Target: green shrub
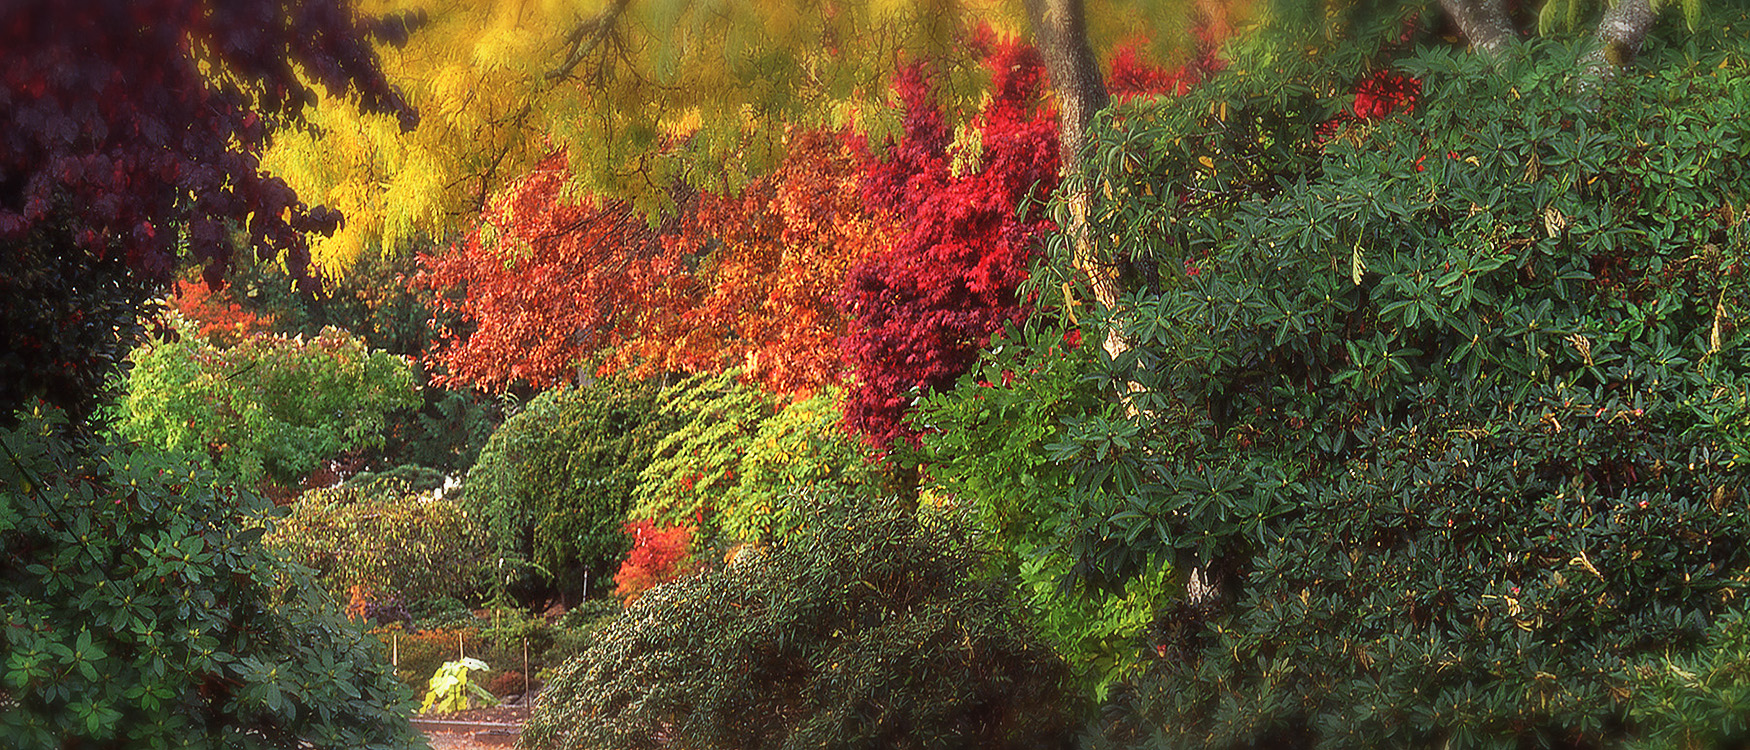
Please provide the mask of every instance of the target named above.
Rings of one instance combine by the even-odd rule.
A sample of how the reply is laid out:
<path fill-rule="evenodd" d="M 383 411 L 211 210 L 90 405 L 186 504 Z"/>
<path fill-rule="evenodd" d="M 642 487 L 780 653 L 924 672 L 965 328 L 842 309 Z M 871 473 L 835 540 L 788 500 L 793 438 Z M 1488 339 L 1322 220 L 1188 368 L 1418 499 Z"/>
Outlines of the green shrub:
<path fill-rule="evenodd" d="M 1079 335 L 1049 324 L 1011 331 L 992 341 L 980 360 L 951 390 L 929 395 L 912 414 L 913 426 L 923 435 L 917 456 L 934 490 L 971 506 L 981 530 L 1003 551 L 1002 564 L 1021 580 L 1021 592 L 1041 633 L 1095 692 L 1138 667 L 1147 656 L 1141 646 L 1171 579 L 1169 566 L 1158 565 L 1115 590 L 1062 586 L 1075 561 L 1062 553 L 1056 516 L 1074 510 L 1061 503 L 1077 480 L 1067 467 L 1051 460 L 1043 446 L 1061 439 L 1064 419 L 1100 406 L 1110 393 L 1085 377 L 1093 367 L 1095 347 L 1079 346 Z"/>
<path fill-rule="evenodd" d="M 341 486 L 348 488 L 371 491 L 378 491 L 371 486 L 383 481 L 399 483 L 406 492 L 428 494 L 444 488 L 446 477 L 442 472 L 436 469 L 419 465 L 399 465 L 383 472 L 362 471 L 341 482 Z"/>
<path fill-rule="evenodd" d="M 741 481 L 741 464 L 762 423 L 773 413 L 765 394 L 739 383 L 737 370 L 717 375 L 695 375 L 661 392 L 661 412 L 678 426 L 656 444 L 653 460 L 641 470 L 636 502 L 630 517 L 660 521 L 666 524 L 716 525 L 722 496 Z"/>
<path fill-rule="evenodd" d="M 508 397 L 497 400 L 479 392 L 445 391 L 426 388 L 424 407 L 416 411 L 401 411 L 391 415 L 386 426 L 385 444 L 380 452 L 386 462 L 428 466 L 446 475 L 462 477 L 475 462 L 501 419 L 501 411 Z"/>
<path fill-rule="evenodd" d="M 315 569 L 326 588 L 343 601 L 353 586 L 361 586 L 376 596 L 399 598 L 404 604 L 440 597 L 477 601 L 484 599 L 496 573 L 496 559 L 488 532 L 459 499 L 414 491 L 404 480 L 383 478 L 357 484 L 306 492 L 292 505 L 290 514 L 279 520 L 263 541 L 291 559 Z"/>
<path fill-rule="evenodd" d="M 1172 747 L 1604 746 L 1690 722 L 1634 706 L 1643 665 L 1705 661 L 1709 640 L 1750 577 L 1750 522 L 1744 440 L 1750 389 L 1745 188 L 1750 182 L 1750 78 L 1742 48 L 1708 51 L 1700 39 L 1687 50 L 1650 49 L 1651 68 L 1589 98 L 1576 93 L 1577 50 L 1540 41 L 1495 61 L 1434 49 L 1398 64 L 1424 86 L 1414 112 L 1343 124 L 1324 142 L 1300 125 L 1332 109 L 1288 82 L 1306 55 L 1240 54 L 1228 70 L 1180 102 L 1124 109 L 1100 138 L 1113 196 L 1097 234 L 1180 213 L 1158 232 L 1131 235 L 1178 280 L 1137 296 L 1116 317 L 1136 346 L 1095 372 L 1101 383 L 1139 385 L 1126 401 L 1074 416 L 1048 451 L 1079 476 L 1062 517 L 1064 549 L 1093 580 L 1118 581 L 1160 557 L 1211 575 L 1214 596 L 1164 605 L 1155 630 L 1157 661 L 1107 713 L 1110 741 Z M 1225 153 L 1226 121 L 1302 140 L 1276 160 Z"/>
<path fill-rule="evenodd" d="M 321 462 L 346 450 L 382 445 L 385 414 L 420 404 L 413 369 L 407 359 L 367 348 L 360 339 L 338 329 L 326 329 L 311 339 L 255 334 L 231 348 L 218 348 L 184 326 L 177 340 L 154 340 L 134 351 L 116 426 L 121 436 L 164 449 L 211 453 L 221 466 L 249 485 L 264 477 L 290 488 Z"/>
<path fill-rule="evenodd" d="M 496 431 L 465 481 L 466 502 L 490 528 L 501 558 L 531 562 L 571 600 L 584 590 L 586 579 L 607 583 L 615 562 L 627 552 L 627 540 L 622 530 L 644 467 L 651 463 L 658 442 L 673 429 L 673 420 L 659 413 L 656 384 L 609 378 L 583 388 L 564 387 L 542 393 Z"/>
<path fill-rule="evenodd" d="M 1714 621 L 1703 646 L 1691 653 L 1675 656 L 1649 654 L 1629 671 L 1630 687 L 1629 717 L 1633 724 L 1648 728 L 1645 734 L 1630 745 L 1648 748 L 1710 748 L 1743 747 L 1750 742 L 1750 618 L 1742 607 Z"/>
<path fill-rule="evenodd" d="M 0 431 L 0 628 L 6 659 L 0 670 L 0 732 L 10 747 L 45 748 L 100 746 L 154 748 L 413 747 L 416 738 L 408 722 L 413 694 L 396 685 L 377 643 L 347 622 L 302 566 L 289 565 L 260 545 L 260 520 L 273 508 L 250 491 L 220 484 L 202 458 L 125 445 L 71 442 L 62 436 L 67 421 L 57 413 L 21 413 L 19 428 Z"/>
<path fill-rule="evenodd" d="M 843 429 L 837 391 L 826 391 L 788 405 L 761 423 L 740 464 L 740 479 L 724 493 L 721 503 L 721 528 L 728 540 L 769 541 L 792 532 L 810 511 L 808 504 L 814 497 L 870 493 L 880 477 L 880 469 L 868 459 L 867 449 Z"/>
<path fill-rule="evenodd" d="M 553 676 L 522 735 L 527 748 L 662 747 L 668 743 L 697 748 L 796 747 L 1039 747 L 1061 742 L 1069 724 L 1064 690 L 1068 672 L 1058 658 L 1028 633 L 1006 582 L 979 577 L 983 563 L 944 518 L 926 524 L 891 501 L 845 504 L 823 499 L 812 504 L 795 533 L 746 552 L 725 567 L 652 589 L 597 633 L 597 642 Z"/>

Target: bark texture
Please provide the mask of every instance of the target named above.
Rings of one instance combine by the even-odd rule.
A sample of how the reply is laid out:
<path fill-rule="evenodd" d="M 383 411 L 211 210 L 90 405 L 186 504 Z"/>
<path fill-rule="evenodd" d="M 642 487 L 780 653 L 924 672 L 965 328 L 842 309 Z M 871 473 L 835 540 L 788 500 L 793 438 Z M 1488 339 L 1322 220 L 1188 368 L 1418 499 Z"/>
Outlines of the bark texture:
<path fill-rule="evenodd" d="M 1608 7 L 1597 29 L 1598 47 L 1583 59 L 1588 79 L 1602 81 L 1613 75 L 1615 70 L 1631 61 L 1638 53 L 1657 16 L 1648 0 L 1618 0 L 1615 4 Z"/>
<path fill-rule="evenodd" d="M 1441 4 L 1448 16 L 1452 18 L 1471 45 L 1484 54 L 1494 56 L 1504 50 L 1517 36 L 1505 7 L 1503 0 L 1441 0 Z"/>
<path fill-rule="evenodd" d="M 1025 7 L 1058 102 L 1060 126 L 1060 157 L 1065 195 L 1070 214 L 1067 229 L 1074 245 L 1073 264 L 1087 278 L 1097 303 L 1108 308 L 1116 305 L 1120 292 L 1115 265 L 1100 257 L 1094 248 L 1089 226 L 1092 186 L 1085 154 L 1094 115 L 1109 104 L 1109 96 L 1089 42 L 1082 0 L 1026 0 Z M 1130 348 L 1116 326 L 1108 330 L 1103 347 L 1114 356 Z"/>

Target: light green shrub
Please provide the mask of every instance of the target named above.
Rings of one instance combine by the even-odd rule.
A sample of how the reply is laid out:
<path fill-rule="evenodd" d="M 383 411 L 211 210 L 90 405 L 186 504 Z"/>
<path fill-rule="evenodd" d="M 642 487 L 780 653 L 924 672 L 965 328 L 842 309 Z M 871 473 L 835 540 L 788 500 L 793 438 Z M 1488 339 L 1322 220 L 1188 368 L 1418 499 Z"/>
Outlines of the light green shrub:
<path fill-rule="evenodd" d="M 288 515 L 277 522 L 263 541 L 293 560 L 315 569 L 327 589 L 344 602 L 352 587 L 361 586 L 379 597 L 394 597 L 406 604 L 439 597 L 483 601 L 496 573 L 494 546 L 486 528 L 461 499 L 414 491 L 404 480 L 381 479 L 360 484 L 306 492 L 294 503 Z"/>
<path fill-rule="evenodd" d="M 386 413 L 420 405 L 414 369 L 407 359 L 367 348 L 359 338 L 332 327 L 311 338 L 255 334 L 228 348 L 217 347 L 184 326 L 175 340 L 154 340 L 136 349 L 118 408 L 117 431 L 126 438 L 164 449 L 208 454 L 247 485 L 265 477 L 290 488 L 324 460 L 350 449 L 382 445 Z"/>

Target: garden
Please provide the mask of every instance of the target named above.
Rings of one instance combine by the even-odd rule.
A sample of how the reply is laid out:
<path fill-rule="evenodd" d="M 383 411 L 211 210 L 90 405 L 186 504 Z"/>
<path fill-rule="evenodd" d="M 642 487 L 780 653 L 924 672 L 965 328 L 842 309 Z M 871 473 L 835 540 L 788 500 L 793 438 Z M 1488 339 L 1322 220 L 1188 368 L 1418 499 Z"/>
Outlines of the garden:
<path fill-rule="evenodd" d="M 1732 2 L 1413 0 L 1030 0 L 992 3 L 690 2 L 479 3 L 454 0 L 83 0 L 0 9 L 0 738 L 20 748 L 454 748 L 458 726 L 527 750 L 631 748 L 1712 748 L 1750 745 L 1750 491 L 1750 11 Z"/>

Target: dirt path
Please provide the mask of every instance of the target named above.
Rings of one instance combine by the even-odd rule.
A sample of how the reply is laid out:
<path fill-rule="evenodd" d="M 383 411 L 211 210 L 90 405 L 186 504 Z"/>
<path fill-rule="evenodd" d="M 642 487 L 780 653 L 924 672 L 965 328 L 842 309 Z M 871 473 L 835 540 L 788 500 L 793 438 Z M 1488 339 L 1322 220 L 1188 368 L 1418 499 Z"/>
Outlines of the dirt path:
<path fill-rule="evenodd" d="M 433 750 L 484 750 L 488 748 L 506 748 L 514 746 L 529 712 L 526 706 L 483 708 L 445 714 L 414 717 L 414 727 L 425 733 Z"/>

